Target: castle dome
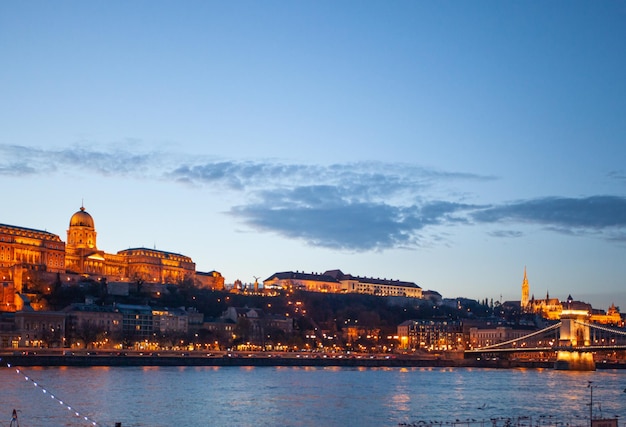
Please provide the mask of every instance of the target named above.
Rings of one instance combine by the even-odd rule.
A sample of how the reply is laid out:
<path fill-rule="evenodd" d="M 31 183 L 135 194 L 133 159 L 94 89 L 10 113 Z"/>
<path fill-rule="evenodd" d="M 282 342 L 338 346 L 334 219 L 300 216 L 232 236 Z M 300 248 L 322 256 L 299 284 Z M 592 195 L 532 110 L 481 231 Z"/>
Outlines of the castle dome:
<path fill-rule="evenodd" d="M 81 206 L 80 210 L 73 214 L 70 220 L 70 227 L 76 226 L 87 227 L 94 229 L 95 228 L 93 218 L 89 213 L 85 211 L 85 208 Z"/>

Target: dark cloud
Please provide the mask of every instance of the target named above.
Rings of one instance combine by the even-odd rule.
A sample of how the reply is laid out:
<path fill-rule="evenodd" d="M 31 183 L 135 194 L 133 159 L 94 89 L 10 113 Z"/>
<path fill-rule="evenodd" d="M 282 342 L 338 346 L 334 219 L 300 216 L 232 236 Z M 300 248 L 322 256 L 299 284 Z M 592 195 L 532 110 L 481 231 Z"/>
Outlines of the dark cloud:
<path fill-rule="evenodd" d="M 615 196 L 594 196 L 585 198 L 570 198 L 554 197 L 526 200 L 479 210 L 472 214 L 472 218 L 478 222 L 512 222 L 538 224 L 557 228 L 570 229 L 574 228 L 593 229 L 619 228 L 626 227 L 626 198 Z"/>
<path fill-rule="evenodd" d="M 304 186 L 285 191 L 276 190 L 263 192 L 259 195 L 261 200 L 256 203 L 233 208 L 232 213 L 254 228 L 265 231 L 271 231 L 287 237 L 302 239 L 314 246 L 360 251 L 379 250 L 397 247 L 414 247 L 420 245 L 419 232 L 429 226 L 464 220 L 454 216 L 459 212 L 472 208 L 467 205 L 445 202 L 435 202 L 427 203 L 422 206 L 397 206 L 382 202 L 370 202 L 354 201 L 347 189 L 334 186 Z"/>
<path fill-rule="evenodd" d="M 307 186 L 284 190 L 260 193 L 261 201 L 232 209 L 233 213 L 255 228 L 266 231 L 272 231 L 291 238 L 300 238 L 313 245 L 356 250 L 365 250 L 422 245 L 419 235 L 428 227 L 449 226 L 455 224 L 501 223 L 525 224 L 542 226 L 547 230 L 563 234 L 578 235 L 597 234 L 608 240 L 619 242 L 625 241 L 626 215 L 626 198 L 614 196 L 596 196 L 584 198 L 562 198 L 556 197 L 528 200 L 496 206 L 481 206 L 442 201 L 425 201 L 408 206 L 376 201 L 365 202 L 352 200 L 350 194 L 351 186 L 342 187 L 330 186 Z M 524 236 L 521 231 L 501 230 L 488 233 L 493 237 L 506 238 L 516 238 Z"/>
<path fill-rule="evenodd" d="M 414 245 L 412 229 L 404 219 L 400 208 L 382 204 L 353 203 L 342 206 L 308 207 L 286 206 L 279 208 L 263 209 L 258 205 L 242 206 L 234 209 L 233 213 L 243 218 L 250 225 L 260 230 L 274 232 L 287 237 L 301 239 L 314 246 L 361 251 L 366 251 L 397 246 Z"/>

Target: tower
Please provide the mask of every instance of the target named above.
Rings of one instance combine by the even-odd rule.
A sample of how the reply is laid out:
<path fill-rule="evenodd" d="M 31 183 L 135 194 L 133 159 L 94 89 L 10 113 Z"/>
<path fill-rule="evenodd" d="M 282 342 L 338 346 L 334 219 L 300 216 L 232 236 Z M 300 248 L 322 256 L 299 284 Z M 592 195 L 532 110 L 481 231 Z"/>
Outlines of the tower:
<path fill-rule="evenodd" d="M 96 244 L 96 240 L 97 234 L 92 216 L 81 206 L 80 210 L 72 215 L 67 232 L 66 252 L 65 257 L 66 269 L 72 272 L 82 274 L 101 274 L 103 270 L 103 263 L 104 259 L 103 252 L 98 250 Z"/>
<path fill-rule="evenodd" d="M 522 286 L 522 290 L 521 303 L 520 303 L 522 311 L 527 310 L 529 305 L 529 285 L 527 277 L 526 266 L 524 268 L 524 274 Z"/>
<path fill-rule="evenodd" d="M 80 210 L 73 214 L 70 220 L 69 228 L 67 231 L 67 240 L 66 247 L 76 249 L 97 249 L 96 242 L 96 233 L 93 219 L 91 215 L 85 211 L 84 206 L 81 206 Z"/>

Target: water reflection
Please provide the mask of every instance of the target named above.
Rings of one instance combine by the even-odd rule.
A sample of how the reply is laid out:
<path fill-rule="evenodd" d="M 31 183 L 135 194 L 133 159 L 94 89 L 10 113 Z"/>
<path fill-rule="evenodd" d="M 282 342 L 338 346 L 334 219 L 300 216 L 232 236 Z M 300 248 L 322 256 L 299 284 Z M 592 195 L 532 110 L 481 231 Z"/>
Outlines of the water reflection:
<path fill-rule="evenodd" d="M 153 367 L 99 368 L 29 368 L 28 373 L 51 394 L 103 426 L 113 426 L 116 421 L 126 427 L 209 426 L 349 426 L 353 425 L 378 426 L 419 425 L 423 427 L 579 427 L 588 424 L 589 400 L 588 381 L 594 380 L 594 413 L 605 416 L 625 415 L 626 371 L 569 372 L 546 370 L 499 370 L 418 368 L 258 367 Z M 0 419 L 9 419 L 12 408 L 21 409 L 20 422 L 31 427 L 58 425 L 71 427 L 86 426 L 84 420 L 71 416 L 71 411 L 58 404 L 12 370 L 0 368 L 0 412 Z"/>

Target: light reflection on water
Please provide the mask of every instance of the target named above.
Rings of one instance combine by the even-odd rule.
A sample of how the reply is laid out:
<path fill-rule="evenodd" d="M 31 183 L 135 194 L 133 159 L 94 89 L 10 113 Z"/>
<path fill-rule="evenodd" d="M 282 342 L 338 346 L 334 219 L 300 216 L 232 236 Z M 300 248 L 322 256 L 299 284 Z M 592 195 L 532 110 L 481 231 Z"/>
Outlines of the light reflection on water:
<path fill-rule="evenodd" d="M 96 367 L 92 368 L 29 368 L 24 371 L 44 388 L 102 426 L 111 426 L 120 421 L 124 427 L 215 426 L 397 426 L 403 423 L 440 422 L 456 425 L 456 421 L 476 420 L 474 427 L 492 427 L 491 418 L 510 417 L 532 417 L 533 427 L 568 425 L 582 425 L 588 423 L 590 389 L 586 385 L 593 380 L 594 412 L 605 417 L 626 416 L 626 371 L 569 372 L 548 370 L 513 370 L 426 368 L 251 367 L 135 367 L 119 368 Z M 11 368 L 1 368 L 0 373 L 0 426 L 9 425 L 12 408 L 20 409 L 20 425 L 31 427 L 58 426 L 78 427 L 90 425 L 53 400 Z"/>

